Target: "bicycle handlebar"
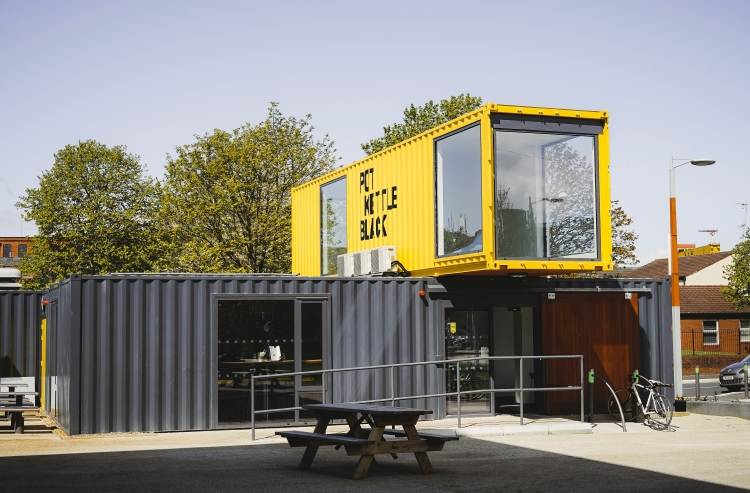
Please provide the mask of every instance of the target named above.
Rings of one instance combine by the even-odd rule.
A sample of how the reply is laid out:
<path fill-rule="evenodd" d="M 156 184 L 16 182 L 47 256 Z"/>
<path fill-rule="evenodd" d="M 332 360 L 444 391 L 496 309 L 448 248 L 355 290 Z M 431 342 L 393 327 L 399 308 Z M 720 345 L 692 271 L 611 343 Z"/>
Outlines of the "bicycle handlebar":
<path fill-rule="evenodd" d="M 664 383 L 656 380 L 651 380 L 646 377 L 642 375 L 638 374 L 637 376 L 640 378 L 644 379 L 651 387 L 662 387 L 673 388 L 673 385 Z M 628 381 L 633 382 L 634 382 L 634 380 L 632 374 L 628 376 Z"/>

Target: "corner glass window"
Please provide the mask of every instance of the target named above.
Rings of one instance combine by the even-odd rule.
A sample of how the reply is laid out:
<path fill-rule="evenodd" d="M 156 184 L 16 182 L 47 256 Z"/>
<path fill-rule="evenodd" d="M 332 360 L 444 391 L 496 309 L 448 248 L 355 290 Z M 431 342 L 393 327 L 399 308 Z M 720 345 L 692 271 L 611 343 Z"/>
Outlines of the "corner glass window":
<path fill-rule="evenodd" d="M 518 132 L 495 130 L 495 200 L 496 258 L 556 258 L 595 259 L 599 258 L 597 230 L 597 202 L 595 136 L 587 136 Z"/>
<path fill-rule="evenodd" d="M 337 274 L 337 256 L 347 253 L 347 230 L 346 177 L 320 187 L 321 201 L 321 234 L 320 238 L 321 244 L 321 273 L 324 276 Z"/>
<path fill-rule="evenodd" d="M 476 125 L 436 141 L 436 253 L 438 257 L 482 252 L 481 180 L 481 141 L 480 126 Z"/>

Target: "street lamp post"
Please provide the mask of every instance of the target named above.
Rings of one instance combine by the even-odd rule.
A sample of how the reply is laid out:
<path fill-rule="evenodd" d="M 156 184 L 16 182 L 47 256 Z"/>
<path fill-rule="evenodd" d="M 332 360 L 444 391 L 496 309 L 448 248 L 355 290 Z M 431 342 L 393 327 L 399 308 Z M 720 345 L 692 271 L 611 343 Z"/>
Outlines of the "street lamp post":
<path fill-rule="evenodd" d="M 674 368 L 674 385 L 675 397 L 683 395 L 682 380 L 682 360 L 681 337 L 680 310 L 678 251 L 676 209 L 675 176 L 675 169 L 687 163 L 697 166 L 706 166 L 714 164 L 716 160 L 706 159 L 678 160 L 683 162 L 675 166 L 673 156 L 670 160 L 670 248 L 672 315 L 673 352 Z"/>

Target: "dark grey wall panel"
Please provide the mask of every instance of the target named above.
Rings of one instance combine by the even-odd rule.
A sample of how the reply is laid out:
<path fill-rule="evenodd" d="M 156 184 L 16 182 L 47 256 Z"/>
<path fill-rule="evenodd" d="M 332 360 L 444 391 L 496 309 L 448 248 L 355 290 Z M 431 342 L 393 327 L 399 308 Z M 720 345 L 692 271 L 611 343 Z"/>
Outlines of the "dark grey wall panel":
<path fill-rule="evenodd" d="M 209 429 L 217 427 L 217 361 L 216 302 L 223 295 L 317 295 L 330 299 L 330 365 L 334 368 L 432 360 L 443 353 L 444 337 L 438 300 L 418 295 L 434 280 L 410 278 L 363 278 L 359 279 L 231 276 L 128 276 L 73 277 L 46 292 L 44 298 L 55 302 L 57 318 L 48 346 L 48 357 L 59 386 L 55 405 L 59 424 L 71 434 Z M 458 295 L 470 298 L 473 292 L 523 293 L 541 296 L 558 288 L 648 288 L 649 293 L 639 293 L 642 373 L 671 382 L 671 338 L 668 282 L 661 280 L 550 279 L 442 279 L 447 289 L 442 298 Z M 341 374 L 332 377 L 329 397 L 338 402 L 390 397 L 391 387 L 390 372 L 384 371 Z M 443 370 L 430 366 L 398 369 L 395 374 L 396 395 L 415 395 L 441 392 L 444 388 Z M 404 404 L 432 408 L 437 418 L 444 414 L 444 399 L 434 398 Z"/>
<path fill-rule="evenodd" d="M 0 291 L 0 377 L 36 377 L 36 389 L 40 387 L 40 350 L 42 293 L 29 291 Z"/>
<path fill-rule="evenodd" d="M 429 360 L 436 354 L 438 330 L 428 330 L 427 322 L 434 319 L 431 306 L 418 295 L 427 283 L 420 279 L 363 280 L 288 278 L 242 278 L 226 276 L 106 276 L 77 278 L 59 285 L 46 294 L 58 300 L 60 314 L 55 345 L 58 382 L 58 423 L 71 434 L 83 434 L 134 431 L 160 431 L 210 429 L 217 425 L 217 395 L 216 391 L 217 355 L 216 328 L 212 326 L 214 305 L 212 295 L 231 294 L 310 294 L 331 295 L 331 367 Z M 333 377 L 335 391 L 328 395 L 337 401 L 390 396 L 390 375 L 385 371 Z M 395 374 L 397 395 L 438 392 L 439 376 L 435 367 L 402 369 Z M 76 289 L 78 310 L 70 308 L 76 299 Z"/>

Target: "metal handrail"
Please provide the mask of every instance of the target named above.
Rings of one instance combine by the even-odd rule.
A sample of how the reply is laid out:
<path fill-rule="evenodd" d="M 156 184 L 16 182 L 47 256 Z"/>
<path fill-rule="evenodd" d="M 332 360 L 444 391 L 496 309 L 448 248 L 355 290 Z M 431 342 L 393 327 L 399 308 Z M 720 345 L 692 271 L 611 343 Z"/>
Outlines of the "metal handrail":
<path fill-rule="evenodd" d="M 584 370 L 583 355 L 545 355 L 541 356 L 481 356 L 421 362 L 401 363 L 330 369 L 315 370 L 251 376 L 251 418 L 252 440 L 255 440 L 255 415 L 295 411 L 305 409 L 299 406 L 284 408 L 261 410 L 255 411 L 255 380 L 323 374 L 322 383 L 322 401 L 325 405 L 326 395 L 326 374 L 390 368 L 391 394 L 390 398 L 385 398 L 351 402 L 358 404 L 391 401 L 391 405 L 395 406 L 396 401 L 456 396 L 457 401 L 457 426 L 461 429 L 461 395 L 479 393 L 520 392 L 520 424 L 523 426 L 524 392 L 549 391 L 566 391 L 581 390 L 581 422 L 584 423 Z M 519 388 L 489 389 L 461 391 L 460 386 L 460 363 L 465 361 L 486 360 L 519 360 L 519 374 L 523 376 L 523 363 L 524 359 L 539 360 L 562 359 L 576 359 L 580 359 L 580 386 L 533 388 L 523 388 L 523 378 L 521 378 Z M 453 364 L 456 363 L 456 392 L 449 392 L 410 396 L 395 397 L 395 390 L 394 369 L 402 367 Z"/>

